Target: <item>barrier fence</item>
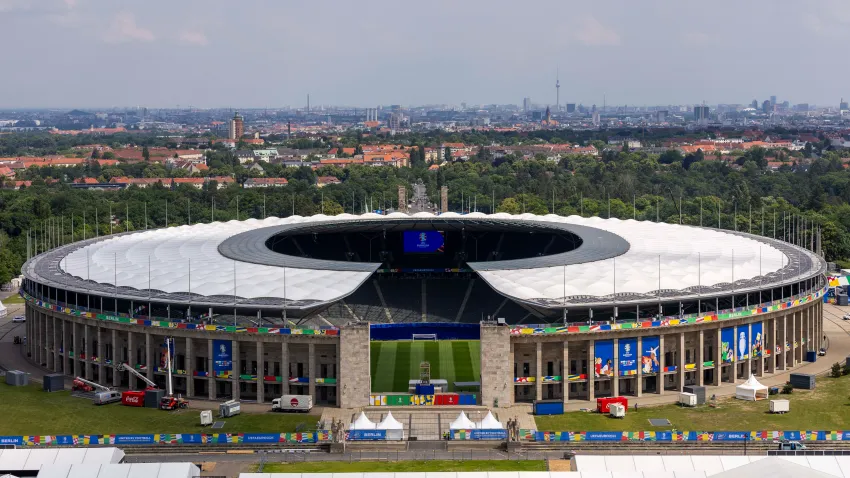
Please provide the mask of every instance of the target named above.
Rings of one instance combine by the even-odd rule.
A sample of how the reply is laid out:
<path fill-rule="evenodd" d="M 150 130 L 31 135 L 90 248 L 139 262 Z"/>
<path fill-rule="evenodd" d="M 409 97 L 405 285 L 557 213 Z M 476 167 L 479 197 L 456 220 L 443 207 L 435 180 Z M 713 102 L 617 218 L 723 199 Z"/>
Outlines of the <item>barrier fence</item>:
<path fill-rule="evenodd" d="M 523 428 L 520 432 L 520 439 L 525 441 L 540 442 L 642 442 L 646 441 L 661 442 L 740 442 L 751 441 L 755 442 L 784 440 L 797 441 L 850 441 L 850 431 L 717 431 L 713 432 L 697 431 L 608 431 L 562 432 L 527 430 Z"/>
<path fill-rule="evenodd" d="M 788 301 L 761 304 L 748 308 L 744 307 L 722 311 L 717 314 L 711 314 L 701 315 L 695 314 L 678 317 L 670 317 L 658 320 L 616 323 L 603 323 L 588 325 L 555 326 L 547 325 L 517 326 L 511 329 L 510 334 L 515 335 L 536 335 L 582 333 L 600 331 L 622 330 L 691 325 L 707 322 L 721 321 L 753 316 L 784 310 L 811 302 L 821 298 L 826 294 L 827 287 L 817 292 Z"/>
<path fill-rule="evenodd" d="M 57 435 L 35 436 L 0 436 L 0 445 L 10 445 L 24 447 L 52 446 L 133 445 L 189 445 L 244 444 L 313 444 L 333 441 L 331 431 L 319 430 L 319 431 L 295 433 L 248 433 L 186 434 L 132 434 L 110 435 Z"/>

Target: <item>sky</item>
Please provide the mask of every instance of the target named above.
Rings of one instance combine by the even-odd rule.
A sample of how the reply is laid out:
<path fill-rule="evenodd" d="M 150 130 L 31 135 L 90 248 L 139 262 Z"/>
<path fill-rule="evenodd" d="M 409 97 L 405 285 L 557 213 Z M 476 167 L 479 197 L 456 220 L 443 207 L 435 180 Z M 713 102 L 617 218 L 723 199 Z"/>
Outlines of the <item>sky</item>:
<path fill-rule="evenodd" d="M 524 96 L 539 104 L 555 104 L 555 72 L 560 72 L 560 103 L 639 105 L 746 103 L 776 95 L 779 101 L 836 106 L 842 96 L 850 99 L 850 63 L 846 52 L 850 33 L 850 2 L 843 0 L 715 0 L 708 2 L 672 0 L 525 0 L 308 0 L 0 0 L 0 29 L 3 33 L 0 82 L 0 108 L 83 107 L 231 107 L 254 108 L 304 107 L 309 93 L 312 105 L 369 106 L 396 104 L 410 106 L 436 104 L 521 104 Z"/>

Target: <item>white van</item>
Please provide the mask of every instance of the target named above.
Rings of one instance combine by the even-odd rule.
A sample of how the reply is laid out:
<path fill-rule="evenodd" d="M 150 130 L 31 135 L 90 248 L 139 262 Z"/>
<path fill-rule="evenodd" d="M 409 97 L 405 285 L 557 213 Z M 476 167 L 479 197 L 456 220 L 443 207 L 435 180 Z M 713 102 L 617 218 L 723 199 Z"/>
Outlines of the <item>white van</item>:
<path fill-rule="evenodd" d="M 121 392 L 117 391 L 104 391 L 96 393 L 93 402 L 96 405 L 102 405 L 116 402 L 120 402 L 122 397 Z"/>

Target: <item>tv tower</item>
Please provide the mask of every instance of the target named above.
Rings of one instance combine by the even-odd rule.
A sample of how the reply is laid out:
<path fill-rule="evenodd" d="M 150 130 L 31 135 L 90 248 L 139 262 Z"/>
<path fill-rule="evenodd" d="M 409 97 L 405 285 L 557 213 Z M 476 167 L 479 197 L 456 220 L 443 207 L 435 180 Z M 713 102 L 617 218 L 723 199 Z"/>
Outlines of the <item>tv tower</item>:
<path fill-rule="evenodd" d="M 556 72 L 556 111 L 560 111 L 559 91 L 560 87 L 559 76 L 559 69 L 557 69 Z"/>

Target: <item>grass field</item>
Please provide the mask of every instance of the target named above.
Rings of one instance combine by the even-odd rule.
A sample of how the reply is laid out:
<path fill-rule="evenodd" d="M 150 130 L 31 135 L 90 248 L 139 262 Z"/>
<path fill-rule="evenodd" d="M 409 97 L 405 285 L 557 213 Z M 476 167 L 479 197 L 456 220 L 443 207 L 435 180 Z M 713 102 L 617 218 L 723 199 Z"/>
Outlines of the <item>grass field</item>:
<path fill-rule="evenodd" d="M 558 416 L 547 416 L 535 417 L 538 430 L 555 431 L 620 431 L 665 430 L 671 427 L 652 428 L 647 420 L 651 418 L 667 418 L 672 424 L 672 428 L 684 431 L 812 430 L 844 430 L 850 428 L 850 376 L 838 378 L 820 378 L 814 391 L 796 390 L 790 395 L 781 395 L 777 397 L 790 400 L 790 412 L 782 415 L 769 413 L 769 401 L 750 402 L 731 398 L 718 400 L 717 408 L 706 406 L 691 408 L 669 405 L 628 410 L 625 419 L 614 419 L 597 413 L 573 412 Z"/>
<path fill-rule="evenodd" d="M 194 409 L 171 411 L 123 406 L 117 403 L 103 406 L 94 406 L 90 400 L 72 397 L 69 391 L 48 393 L 41 390 L 41 386 L 13 387 L 2 383 L 0 387 L 0 397 L 3 403 L 3 418 L 0 422 L 0 435 L 110 434 L 155 433 L 198 433 L 211 429 L 199 426 L 199 410 Z M 298 425 L 303 423 L 307 430 L 314 429 L 319 417 L 314 415 L 275 414 L 269 413 L 244 413 L 225 420 L 225 428 L 215 431 L 234 432 L 293 432 Z"/>
<path fill-rule="evenodd" d="M 24 303 L 24 299 L 19 295 L 15 294 L 2 300 L 3 305 L 18 304 L 22 304 Z"/>
<path fill-rule="evenodd" d="M 502 460 L 475 460 L 461 461 L 436 460 L 432 461 L 408 461 L 388 462 L 380 461 L 334 462 L 284 463 L 268 463 L 264 466 L 263 473 L 318 473 L 373 472 L 430 472 L 434 471 L 447 472 L 504 471 L 547 471 L 546 462 L 541 460 L 518 461 Z"/>
<path fill-rule="evenodd" d="M 419 378 L 421 362 L 426 361 L 430 363 L 432 379 L 446 379 L 450 385 L 456 381 L 478 381 L 480 376 L 480 341 L 426 341 L 371 341 L 371 372 L 373 392 L 408 392 L 408 380 Z"/>

